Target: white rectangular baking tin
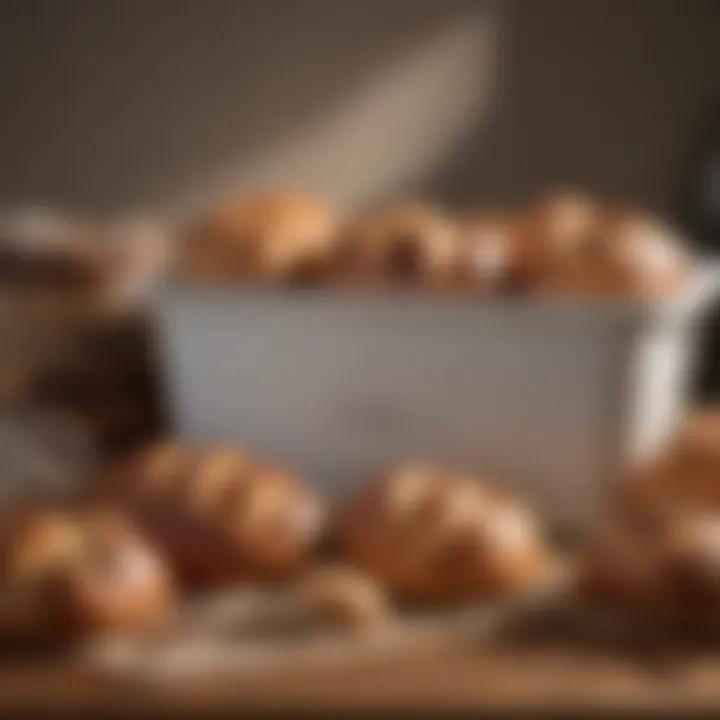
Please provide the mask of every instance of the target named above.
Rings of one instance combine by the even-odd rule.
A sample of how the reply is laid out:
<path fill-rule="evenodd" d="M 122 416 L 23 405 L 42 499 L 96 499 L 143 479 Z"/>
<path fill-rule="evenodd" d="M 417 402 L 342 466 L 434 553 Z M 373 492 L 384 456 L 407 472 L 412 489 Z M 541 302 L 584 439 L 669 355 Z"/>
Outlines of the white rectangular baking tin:
<path fill-rule="evenodd" d="M 625 464 L 655 449 L 672 430 L 683 408 L 696 327 L 717 286 L 715 273 L 707 270 L 683 296 L 659 303 L 433 296 L 410 292 L 335 292 L 324 289 L 290 290 L 167 285 L 154 297 L 159 355 L 164 371 L 168 413 L 172 429 L 182 441 L 227 439 L 284 462 L 333 496 L 343 496 L 369 472 L 392 461 L 411 458 L 478 471 L 527 496 L 551 520 L 573 530 L 587 525 Z"/>

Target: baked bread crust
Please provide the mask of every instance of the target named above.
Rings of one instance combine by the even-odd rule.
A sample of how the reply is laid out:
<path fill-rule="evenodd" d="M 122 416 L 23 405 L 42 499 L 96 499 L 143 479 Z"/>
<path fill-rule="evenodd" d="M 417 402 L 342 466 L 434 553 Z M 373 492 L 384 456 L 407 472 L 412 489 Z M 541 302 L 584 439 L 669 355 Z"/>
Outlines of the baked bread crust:
<path fill-rule="evenodd" d="M 172 607 L 173 593 L 169 573 L 158 555 L 125 519 L 112 512 L 85 511 L 69 512 L 39 508 L 14 511 L 6 518 L 0 551 L 2 566 L 2 586 L 0 590 L 0 637 L 11 640 L 28 640 L 41 642 L 68 641 L 89 635 L 138 631 L 162 621 Z"/>
<path fill-rule="evenodd" d="M 414 286 L 430 289 L 452 286 L 460 254 L 460 243 L 454 222 L 438 209 L 417 201 L 405 201 L 387 205 L 361 216 L 348 226 L 342 234 L 335 261 L 335 276 L 343 282 L 403 286 Z"/>
<path fill-rule="evenodd" d="M 283 579 L 303 568 L 322 532 L 324 513 L 320 500 L 288 472 L 260 461 L 230 446 L 191 447 L 172 443 L 158 443 L 112 468 L 97 484 L 96 501 L 116 503 L 127 509 L 162 552 L 181 580 L 195 586 L 221 585 L 235 582 Z"/>
<path fill-rule="evenodd" d="M 456 602 L 516 591 L 535 579 L 543 564 L 543 548 L 534 518 L 523 506 L 486 487 L 475 477 L 444 472 L 422 464 L 405 464 L 378 475 L 370 481 L 341 513 L 337 530 L 340 548 L 345 560 L 370 573 L 400 599 L 407 602 Z"/>
<path fill-rule="evenodd" d="M 181 274 L 189 279 L 216 282 L 268 282 L 313 280 L 323 275 L 327 270 L 336 236 L 338 217 L 335 211 L 318 199 L 304 194 L 285 192 L 268 192 L 227 198 L 214 203 L 189 226 L 185 234 L 179 262 Z"/>

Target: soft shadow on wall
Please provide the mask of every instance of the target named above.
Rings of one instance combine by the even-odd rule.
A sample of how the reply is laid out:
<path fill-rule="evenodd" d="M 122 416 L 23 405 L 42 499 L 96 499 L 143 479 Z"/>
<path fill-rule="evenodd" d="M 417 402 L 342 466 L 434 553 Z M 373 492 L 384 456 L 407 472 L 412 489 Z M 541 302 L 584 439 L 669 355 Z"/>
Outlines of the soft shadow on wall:
<path fill-rule="evenodd" d="M 472 204 L 480 199 L 517 203 L 550 185 L 578 185 L 609 199 L 637 203 L 666 213 L 675 211 L 690 151 L 711 97 L 720 87 L 720 3 L 710 0 L 540 0 L 505 0 L 502 4 L 502 83 L 492 124 L 482 129 L 436 172 L 433 189 L 456 202 Z"/>
<path fill-rule="evenodd" d="M 623 198 L 665 211 L 673 207 L 680 171 L 706 100 L 718 83 L 720 4 L 714 0 L 185 0 L 6 0 L 0 6 L 0 85 L 4 92 L 0 132 L 0 201 L 51 201 L 89 209 L 179 209 L 232 186 L 297 185 L 354 205 L 380 196 L 419 190 L 453 203 L 516 202 L 550 184 L 579 184 L 604 196 Z"/>
<path fill-rule="evenodd" d="M 477 128 L 493 87 L 495 37 L 489 3 L 466 0 L 388 0 L 368 2 L 353 0 L 141 0 L 63 0 L 9 2 L 0 36 L 0 81 L 5 89 L 7 114 L 0 123 L 0 198 L 45 199 L 100 209 L 145 206 L 162 209 L 184 207 L 225 188 L 280 184 L 299 186 L 354 204 L 408 188 L 427 176 Z"/>

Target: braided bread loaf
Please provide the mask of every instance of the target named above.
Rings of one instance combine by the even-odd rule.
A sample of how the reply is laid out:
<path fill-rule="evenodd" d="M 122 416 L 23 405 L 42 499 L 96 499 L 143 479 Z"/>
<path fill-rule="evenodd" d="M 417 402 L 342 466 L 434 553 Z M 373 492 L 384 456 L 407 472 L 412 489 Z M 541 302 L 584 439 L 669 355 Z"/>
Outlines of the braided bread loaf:
<path fill-rule="evenodd" d="M 162 442 L 113 467 L 99 485 L 97 499 L 108 500 L 127 508 L 162 551 L 182 581 L 192 585 L 208 586 L 241 581 L 282 579 L 302 566 L 318 539 L 322 529 L 323 513 L 319 500 L 289 473 L 258 461 L 228 446 L 190 447 Z"/>
<path fill-rule="evenodd" d="M 338 531 L 339 545 L 347 560 L 374 575 L 402 600 L 413 602 L 460 601 L 518 589 L 535 577 L 542 564 L 543 550 L 534 520 L 525 509 L 483 486 L 476 478 L 442 472 L 422 465 L 405 465 L 380 475 L 363 488 L 341 516 Z"/>

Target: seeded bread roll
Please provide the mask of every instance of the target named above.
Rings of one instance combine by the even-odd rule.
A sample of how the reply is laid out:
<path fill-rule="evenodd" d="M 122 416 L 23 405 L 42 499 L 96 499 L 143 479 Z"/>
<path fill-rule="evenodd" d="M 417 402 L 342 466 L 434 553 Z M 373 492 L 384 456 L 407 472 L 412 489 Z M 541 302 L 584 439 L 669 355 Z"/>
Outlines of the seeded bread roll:
<path fill-rule="evenodd" d="M 362 216 L 349 226 L 343 234 L 336 260 L 336 272 L 341 279 L 349 282 L 386 284 L 427 288 L 447 287 L 452 284 L 459 259 L 460 243 L 454 223 L 439 210 L 419 202 L 402 202 L 388 205 Z"/>
<path fill-rule="evenodd" d="M 0 636 L 8 640 L 67 641 L 94 634 L 110 634 L 142 630 L 163 620 L 171 607 L 173 596 L 168 572 L 158 556 L 128 523 L 115 514 L 106 512 L 64 512 L 46 509 L 13 512 L 5 520 L 0 547 L 1 576 L 0 595 Z"/>
<path fill-rule="evenodd" d="M 322 531 L 324 513 L 319 499 L 302 485 L 298 479 L 281 469 L 265 464 L 233 448 L 220 446 L 196 447 L 160 443 L 115 466 L 99 483 L 95 501 L 121 503 L 162 550 L 172 567 L 185 583 L 196 586 L 210 586 L 245 581 L 284 579 L 299 570 L 311 554 Z"/>
<path fill-rule="evenodd" d="M 475 477 L 447 473 L 421 464 L 407 464 L 379 475 L 365 486 L 340 516 L 338 530 L 339 544 L 346 561 L 372 574 L 401 600 L 408 602 L 456 602 L 516 591 L 535 579 L 543 564 L 544 552 L 534 518 L 524 507 L 487 488 Z"/>
<path fill-rule="evenodd" d="M 335 240 L 338 218 L 335 211 L 316 198 L 300 194 L 274 192 L 270 193 L 242 195 L 217 202 L 197 218 L 187 229 L 179 260 L 181 274 L 193 280 L 216 282 L 276 282 L 313 280 L 325 274 Z"/>

